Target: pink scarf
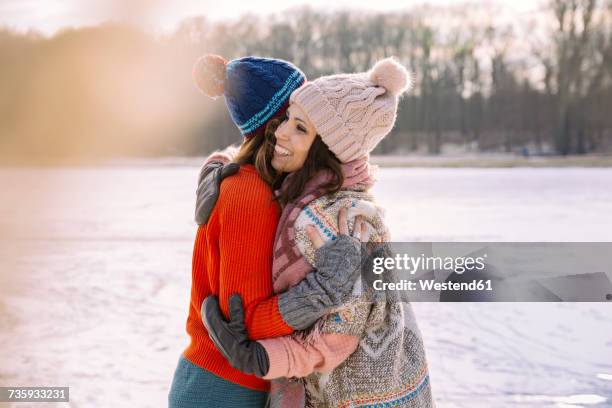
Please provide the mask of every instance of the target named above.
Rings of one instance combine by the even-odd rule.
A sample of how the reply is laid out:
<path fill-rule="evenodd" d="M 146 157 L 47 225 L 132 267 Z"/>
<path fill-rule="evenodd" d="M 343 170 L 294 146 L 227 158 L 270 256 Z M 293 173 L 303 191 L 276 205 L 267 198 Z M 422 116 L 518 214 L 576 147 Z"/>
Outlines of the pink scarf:
<path fill-rule="evenodd" d="M 300 252 L 295 241 L 295 222 L 304 207 L 314 200 L 324 195 L 322 186 L 331 180 L 332 176 L 331 172 L 326 170 L 318 173 L 306 183 L 304 190 L 298 198 L 284 207 L 276 231 L 272 272 L 274 292 L 279 293 L 298 283 L 313 269 Z M 349 189 L 361 186 L 368 188 L 372 186 L 375 180 L 372 175 L 372 169 L 369 164 L 369 155 L 341 165 L 344 178 L 342 189 Z M 291 183 L 292 175 L 289 175 L 282 184 L 281 190 L 285 188 Z"/>

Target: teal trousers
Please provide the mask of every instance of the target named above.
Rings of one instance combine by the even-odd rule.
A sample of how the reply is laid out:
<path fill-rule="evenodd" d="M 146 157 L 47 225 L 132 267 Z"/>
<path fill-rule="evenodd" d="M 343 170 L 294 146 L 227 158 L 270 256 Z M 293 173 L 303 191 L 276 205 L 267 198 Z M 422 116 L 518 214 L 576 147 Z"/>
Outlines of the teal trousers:
<path fill-rule="evenodd" d="M 227 408 L 262 408 L 266 405 L 268 393 L 247 388 L 226 380 L 192 363 L 181 355 L 174 376 L 168 398 L 168 408 L 200 408 L 204 407 Z"/>

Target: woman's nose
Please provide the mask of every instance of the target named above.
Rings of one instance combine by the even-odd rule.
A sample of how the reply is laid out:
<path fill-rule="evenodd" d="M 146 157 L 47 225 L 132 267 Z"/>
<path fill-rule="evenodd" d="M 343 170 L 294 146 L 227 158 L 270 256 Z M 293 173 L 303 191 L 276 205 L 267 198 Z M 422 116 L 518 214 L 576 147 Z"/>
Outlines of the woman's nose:
<path fill-rule="evenodd" d="M 285 126 L 286 122 L 282 122 L 277 128 L 275 132 L 275 135 L 276 139 L 282 139 L 286 140 L 287 139 L 285 130 Z"/>

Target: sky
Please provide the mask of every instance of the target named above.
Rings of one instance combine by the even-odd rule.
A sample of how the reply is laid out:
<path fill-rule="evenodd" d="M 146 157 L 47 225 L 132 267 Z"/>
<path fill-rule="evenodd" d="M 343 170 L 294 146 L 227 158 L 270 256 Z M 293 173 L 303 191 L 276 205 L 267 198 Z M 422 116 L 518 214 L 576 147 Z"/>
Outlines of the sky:
<path fill-rule="evenodd" d="M 232 0 L 176 0 L 172 1 L 152 0 L 0 0 L 0 26 L 6 26 L 22 32 L 33 30 L 50 35 L 63 28 L 93 25 L 109 20 L 121 20 L 139 24 L 147 28 L 159 31 L 172 31 L 182 19 L 192 16 L 204 15 L 213 20 L 233 19 L 243 14 L 267 15 L 308 4 L 315 9 L 332 11 L 342 9 L 380 11 L 386 12 L 406 9 L 424 4 L 439 5 L 454 5 L 465 3 L 465 0 L 335 0 L 332 7 L 329 0 L 260 0 L 256 1 Z M 543 0 L 481 0 L 480 3 L 491 3 L 501 7 L 509 16 L 532 12 L 540 6 Z"/>

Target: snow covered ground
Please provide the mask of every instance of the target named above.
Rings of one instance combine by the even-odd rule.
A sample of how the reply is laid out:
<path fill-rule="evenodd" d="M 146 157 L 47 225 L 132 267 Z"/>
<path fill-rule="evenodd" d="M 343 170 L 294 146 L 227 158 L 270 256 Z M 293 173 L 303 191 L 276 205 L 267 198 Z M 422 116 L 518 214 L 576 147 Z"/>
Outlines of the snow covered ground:
<path fill-rule="evenodd" d="M 189 341 L 184 331 L 189 299 L 191 256 L 195 227 L 191 219 L 197 166 L 146 165 L 79 168 L 33 169 L 0 169 L 2 192 L 0 203 L 0 386 L 70 386 L 70 407 L 165 407 L 166 397 L 178 356 Z M 428 304 L 413 304 L 426 343 L 434 395 L 440 408 L 521 407 L 612 407 L 612 304 Z M 537 169 L 453 169 L 381 168 L 375 193 L 387 210 L 387 217 L 395 241 L 612 241 L 612 169 L 553 168 Z M 65 406 L 69 404 L 36 404 L 36 406 Z"/>

